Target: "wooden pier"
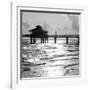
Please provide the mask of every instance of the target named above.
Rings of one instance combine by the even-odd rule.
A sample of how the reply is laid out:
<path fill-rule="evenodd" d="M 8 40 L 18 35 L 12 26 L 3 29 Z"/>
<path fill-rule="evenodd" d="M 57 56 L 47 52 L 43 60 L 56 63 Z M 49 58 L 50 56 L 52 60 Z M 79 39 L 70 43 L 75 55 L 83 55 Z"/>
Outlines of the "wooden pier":
<path fill-rule="evenodd" d="M 79 45 L 79 35 L 75 35 L 71 34 L 73 35 L 54 35 L 48 36 L 54 38 L 54 42 L 56 43 L 57 42 L 57 38 L 65 38 L 66 40 L 66 44 L 69 44 L 69 39 L 72 38 L 77 38 L 78 40 L 77 44 L 78 43 Z"/>
<path fill-rule="evenodd" d="M 41 43 L 48 43 L 48 38 L 51 38 L 49 37 L 54 38 L 54 43 L 57 43 L 57 38 L 65 38 L 66 40 L 66 44 L 69 44 L 69 39 L 73 38 L 77 38 L 78 39 L 77 43 L 79 44 L 80 37 L 78 36 L 80 35 L 56 35 L 58 36 L 52 35 L 48 35 L 48 37 L 46 38 L 41 38 Z M 23 37 L 30 37 L 30 43 L 32 44 L 34 40 L 34 44 L 36 40 L 36 39 L 31 37 L 30 35 L 23 35 Z"/>
<path fill-rule="evenodd" d="M 30 37 L 30 44 L 35 44 L 36 43 L 36 39 L 39 38 L 41 39 L 41 43 L 48 43 L 48 38 L 50 37 L 54 38 L 54 43 L 57 43 L 57 38 L 65 38 L 66 40 L 66 44 L 69 44 L 69 39 L 72 38 L 78 38 L 77 44 L 79 44 L 79 38 L 80 40 L 79 35 L 80 34 L 76 34 L 64 35 L 57 35 L 57 33 L 56 31 L 54 35 L 48 35 L 48 31 L 44 30 L 43 30 L 42 26 L 38 25 L 37 24 L 36 28 L 35 28 L 31 30 L 29 30 L 30 34 L 26 35 L 26 37 Z M 24 36 L 25 36 L 25 35 L 24 34 Z"/>
<path fill-rule="evenodd" d="M 48 42 L 48 35 L 47 34 L 48 32 L 42 29 L 43 28 L 39 25 L 37 25 L 36 28 L 35 28 L 31 30 L 29 30 L 30 34 L 29 36 L 30 38 L 30 42 L 31 44 L 35 44 L 36 40 L 36 38 L 40 38 L 41 39 L 41 43 L 44 43 Z"/>

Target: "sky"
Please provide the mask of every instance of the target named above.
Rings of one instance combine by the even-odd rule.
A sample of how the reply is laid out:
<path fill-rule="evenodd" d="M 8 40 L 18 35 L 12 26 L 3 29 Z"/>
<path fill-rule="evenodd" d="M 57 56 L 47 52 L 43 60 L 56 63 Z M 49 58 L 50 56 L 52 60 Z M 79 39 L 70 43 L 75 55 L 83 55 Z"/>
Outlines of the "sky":
<path fill-rule="evenodd" d="M 36 27 L 36 25 L 41 25 L 44 30 L 47 30 L 49 35 L 54 35 L 56 31 L 58 35 L 60 35 L 64 34 L 62 35 L 67 34 L 78 34 L 79 32 L 79 16 L 81 15 L 73 14 L 63 14 L 53 13 L 55 14 L 51 13 L 47 13 L 33 12 L 22 12 L 22 32 L 23 34 L 27 34 L 29 33 L 28 31 Z"/>

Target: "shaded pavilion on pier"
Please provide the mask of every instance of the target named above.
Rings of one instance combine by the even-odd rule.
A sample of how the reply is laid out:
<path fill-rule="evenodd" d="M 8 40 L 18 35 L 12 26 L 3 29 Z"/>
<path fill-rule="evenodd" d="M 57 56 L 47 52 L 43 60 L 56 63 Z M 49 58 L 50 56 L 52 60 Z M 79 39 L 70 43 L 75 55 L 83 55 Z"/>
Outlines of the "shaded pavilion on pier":
<path fill-rule="evenodd" d="M 48 31 L 44 30 L 43 30 L 42 26 L 38 25 L 33 29 L 29 30 L 30 34 L 30 43 L 32 44 L 36 43 L 37 38 L 40 38 L 41 39 L 41 43 L 45 43 L 48 42 Z"/>

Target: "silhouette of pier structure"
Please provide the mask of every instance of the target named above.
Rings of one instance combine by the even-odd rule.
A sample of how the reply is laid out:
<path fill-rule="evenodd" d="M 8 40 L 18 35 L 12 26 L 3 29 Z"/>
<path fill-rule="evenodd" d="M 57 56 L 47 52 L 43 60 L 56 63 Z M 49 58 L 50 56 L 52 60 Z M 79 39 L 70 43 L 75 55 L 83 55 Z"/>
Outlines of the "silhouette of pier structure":
<path fill-rule="evenodd" d="M 36 38 L 40 38 L 41 39 L 41 43 L 48 43 L 48 33 L 47 35 L 48 31 L 43 30 L 41 26 L 39 25 L 37 25 L 36 28 L 35 28 L 31 30 L 29 30 L 30 34 L 30 43 L 32 44 L 36 43 Z"/>
<path fill-rule="evenodd" d="M 54 43 L 57 43 L 57 38 L 66 38 L 66 44 L 69 44 L 69 39 L 72 38 L 78 38 L 78 42 L 77 42 L 79 45 L 79 35 L 73 34 L 75 35 L 71 34 L 73 35 L 57 35 L 57 32 L 55 32 L 55 35 L 48 35 L 48 31 L 44 30 L 43 30 L 42 26 L 38 25 L 37 24 L 36 28 L 35 28 L 31 30 L 29 30 L 30 34 L 31 35 L 27 35 L 30 37 L 30 44 L 35 44 L 38 37 L 39 38 L 41 39 L 41 43 L 48 43 L 48 38 L 50 37 L 54 38 Z"/>
<path fill-rule="evenodd" d="M 78 40 L 77 39 L 77 44 L 79 44 L 80 37 L 78 37 L 80 36 L 75 34 L 73 35 L 74 34 L 70 35 L 57 35 L 57 32 L 55 32 L 55 35 L 51 35 L 47 37 L 52 37 L 53 38 L 54 36 L 54 43 L 57 43 L 57 38 L 65 38 L 66 40 L 66 44 L 69 44 L 69 39 L 73 38 L 77 38 Z"/>

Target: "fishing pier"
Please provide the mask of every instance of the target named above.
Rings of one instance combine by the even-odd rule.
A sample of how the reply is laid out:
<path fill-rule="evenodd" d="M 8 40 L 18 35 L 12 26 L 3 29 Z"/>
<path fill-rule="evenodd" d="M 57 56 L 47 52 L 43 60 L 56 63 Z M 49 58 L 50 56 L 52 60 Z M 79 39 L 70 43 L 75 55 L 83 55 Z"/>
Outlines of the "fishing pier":
<path fill-rule="evenodd" d="M 37 25 L 36 28 L 35 28 L 31 30 L 29 30 L 30 34 L 27 36 L 30 37 L 30 44 L 35 44 L 36 43 L 36 39 L 39 38 L 41 39 L 41 43 L 48 43 L 48 38 L 50 37 L 54 38 L 54 43 L 57 43 L 57 38 L 65 38 L 66 40 L 66 44 L 69 44 L 69 39 L 72 38 L 77 38 L 78 40 L 77 44 L 78 43 L 79 45 L 79 35 L 77 34 L 63 35 L 57 35 L 57 32 L 55 32 L 55 35 L 48 35 L 48 31 L 41 29 L 43 28 L 39 25 Z"/>

